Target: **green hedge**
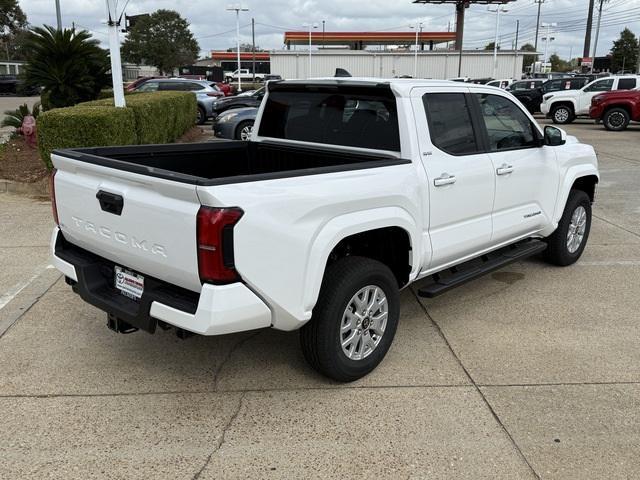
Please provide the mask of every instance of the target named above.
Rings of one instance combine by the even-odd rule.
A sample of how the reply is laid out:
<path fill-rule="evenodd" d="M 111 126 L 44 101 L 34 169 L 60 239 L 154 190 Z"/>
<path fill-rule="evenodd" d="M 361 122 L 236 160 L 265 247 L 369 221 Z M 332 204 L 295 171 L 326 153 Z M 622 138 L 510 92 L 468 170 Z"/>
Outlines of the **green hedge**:
<path fill-rule="evenodd" d="M 149 92 L 127 96 L 126 101 L 127 108 L 133 109 L 136 119 L 136 130 L 139 144 L 159 144 L 172 142 L 194 125 L 197 111 L 197 101 L 194 94 L 187 92 Z M 110 106 L 114 104 L 112 98 L 83 103 L 79 105 L 96 106 Z"/>
<path fill-rule="evenodd" d="M 197 103 L 195 95 L 188 92 L 156 92 L 131 95 L 126 98 L 126 108 L 114 108 L 112 99 L 105 99 L 82 103 L 77 106 L 51 110 L 44 113 L 38 118 L 38 144 L 41 157 L 48 168 L 51 168 L 50 153 L 55 149 L 80 147 L 169 143 L 173 142 L 195 124 Z"/>
<path fill-rule="evenodd" d="M 75 106 L 55 109 L 42 113 L 38 118 L 38 147 L 41 157 L 48 168 L 52 168 L 50 156 L 54 149 L 99 146 L 130 145 L 137 143 L 135 127 L 135 117 L 132 110 L 112 107 Z"/>

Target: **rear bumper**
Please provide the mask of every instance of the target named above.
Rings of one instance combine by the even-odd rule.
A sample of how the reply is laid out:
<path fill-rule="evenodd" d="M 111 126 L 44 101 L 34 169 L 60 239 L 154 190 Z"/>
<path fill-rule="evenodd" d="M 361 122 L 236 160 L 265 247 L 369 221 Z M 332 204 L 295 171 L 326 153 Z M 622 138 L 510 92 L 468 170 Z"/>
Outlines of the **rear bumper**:
<path fill-rule="evenodd" d="M 204 284 L 199 294 L 145 275 L 145 290 L 140 300 L 136 301 L 122 295 L 114 286 L 114 263 L 71 244 L 65 240 L 59 229 L 55 228 L 52 237 L 53 262 L 55 267 L 66 276 L 73 289 L 83 300 L 139 329 L 154 333 L 159 320 L 179 328 L 202 335 L 218 335 L 269 327 L 271 323 L 271 313 L 268 307 L 245 285 L 240 282 L 226 285 Z"/>

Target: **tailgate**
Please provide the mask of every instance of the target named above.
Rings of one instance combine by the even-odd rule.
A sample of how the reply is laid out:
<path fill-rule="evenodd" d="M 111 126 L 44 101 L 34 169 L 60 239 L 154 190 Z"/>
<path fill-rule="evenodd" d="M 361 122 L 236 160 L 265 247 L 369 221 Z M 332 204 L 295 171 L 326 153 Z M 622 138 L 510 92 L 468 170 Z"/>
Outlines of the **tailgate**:
<path fill-rule="evenodd" d="M 55 178 L 55 189 L 57 209 L 61 230 L 68 241 L 80 247 L 130 269 L 196 292 L 200 291 L 201 283 L 199 278 L 196 243 L 196 219 L 200 203 L 194 185 L 129 172 L 67 158 L 55 153 L 51 158 L 57 170 Z"/>

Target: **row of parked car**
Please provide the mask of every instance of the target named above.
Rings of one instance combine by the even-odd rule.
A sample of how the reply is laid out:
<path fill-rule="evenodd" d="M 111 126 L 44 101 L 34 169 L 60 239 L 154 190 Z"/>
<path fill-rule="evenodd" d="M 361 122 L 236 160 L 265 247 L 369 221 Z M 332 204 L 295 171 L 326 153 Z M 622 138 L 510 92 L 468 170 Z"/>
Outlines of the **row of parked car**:
<path fill-rule="evenodd" d="M 631 121 L 640 121 L 640 76 L 632 74 L 607 76 L 598 75 L 570 76 L 547 79 L 536 78 L 516 81 L 508 79 L 453 79 L 470 83 L 480 83 L 504 89 L 513 94 L 532 114 L 542 113 L 557 124 L 567 124 L 580 117 L 591 118 L 602 123 L 607 130 L 618 131 L 626 129 Z"/>

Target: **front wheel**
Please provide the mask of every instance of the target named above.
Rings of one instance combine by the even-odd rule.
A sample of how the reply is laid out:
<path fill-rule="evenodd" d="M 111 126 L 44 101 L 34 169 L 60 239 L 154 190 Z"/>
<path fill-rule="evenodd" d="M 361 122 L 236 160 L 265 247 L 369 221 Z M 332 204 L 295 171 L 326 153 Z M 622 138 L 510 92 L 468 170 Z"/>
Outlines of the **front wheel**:
<path fill-rule="evenodd" d="M 603 123 L 606 129 L 610 131 L 622 131 L 626 129 L 630 122 L 630 115 L 625 109 L 621 108 L 612 108 L 606 112 L 603 119 Z"/>
<path fill-rule="evenodd" d="M 563 215 L 555 232 L 546 239 L 548 246 L 545 252 L 546 260 L 556 265 L 563 266 L 567 266 L 576 262 L 582 254 L 586 245 L 590 231 L 592 217 L 591 202 L 589 197 L 585 192 L 578 190 L 572 190 L 567 201 Z"/>
<path fill-rule="evenodd" d="M 197 107 L 196 124 L 201 125 L 205 123 L 207 118 L 205 110 L 201 107 L 199 106 Z"/>
<path fill-rule="evenodd" d="M 246 141 L 250 140 L 253 129 L 254 121 L 243 121 L 236 127 L 235 138 L 238 140 Z"/>
<path fill-rule="evenodd" d="M 399 319 L 399 288 L 395 277 L 387 266 L 378 261 L 362 257 L 352 256 L 338 260 L 327 268 L 317 303 L 313 311 L 312 319 L 301 330 L 300 338 L 303 354 L 310 365 L 320 373 L 332 379 L 344 382 L 354 381 L 370 373 L 384 358 L 393 340 Z"/>
<path fill-rule="evenodd" d="M 568 106 L 564 105 L 560 105 L 553 108 L 551 116 L 554 123 L 557 124 L 567 124 L 573 122 L 575 116 L 572 108 Z"/>

